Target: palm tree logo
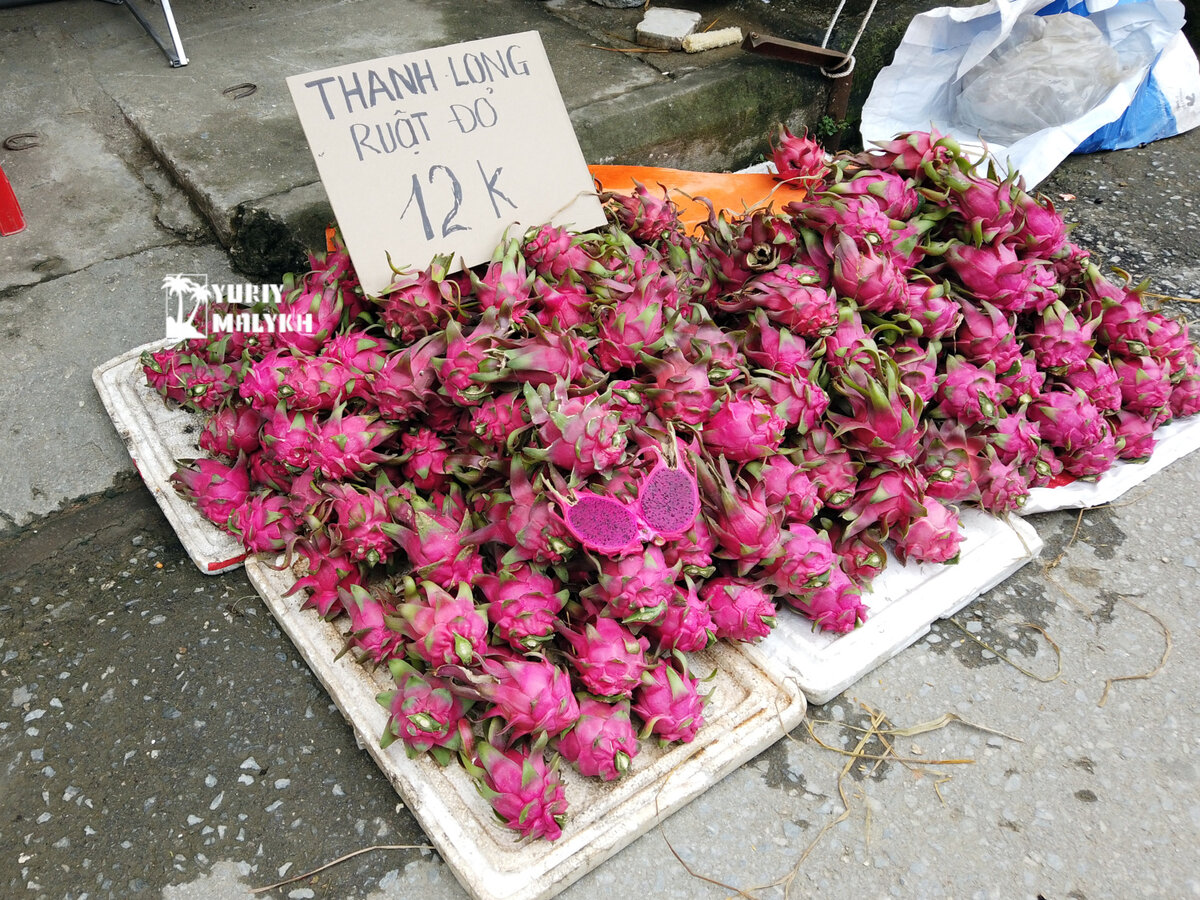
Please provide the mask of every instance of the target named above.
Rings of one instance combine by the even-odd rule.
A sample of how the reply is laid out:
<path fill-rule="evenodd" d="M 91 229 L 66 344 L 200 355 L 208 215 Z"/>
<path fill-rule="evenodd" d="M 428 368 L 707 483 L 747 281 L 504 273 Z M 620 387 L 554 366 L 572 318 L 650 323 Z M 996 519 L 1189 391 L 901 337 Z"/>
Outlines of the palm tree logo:
<path fill-rule="evenodd" d="M 195 320 L 201 309 L 207 305 L 209 298 L 209 289 L 207 283 L 207 275 L 174 274 L 165 276 L 161 285 L 167 297 L 166 328 L 166 338 L 175 341 L 194 339 L 202 339 L 207 336 L 196 327 Z M 184 297 L 191 299 L 192 305 L 190 313 L 184 318 Z M 175 315 L 171 316 L 170 305 L 173 298 L 175 306 Z"/>

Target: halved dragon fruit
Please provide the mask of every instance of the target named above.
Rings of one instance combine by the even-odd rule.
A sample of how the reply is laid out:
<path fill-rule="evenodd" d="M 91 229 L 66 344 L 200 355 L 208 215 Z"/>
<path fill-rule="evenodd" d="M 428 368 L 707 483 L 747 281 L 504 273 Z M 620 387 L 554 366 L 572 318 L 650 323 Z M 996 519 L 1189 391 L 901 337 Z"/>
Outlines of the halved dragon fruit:
<path fill-rule="evenodd" d="M 676 468 L 669 467 L 660 454 L 657 463 L 647 476 L 640 488 L 638 498 L 638 510 L 642 522 L 663 538 L 674 539 L 681 537 L 694 523 L 701 507 L 696 478 L 682 465 Z"/>

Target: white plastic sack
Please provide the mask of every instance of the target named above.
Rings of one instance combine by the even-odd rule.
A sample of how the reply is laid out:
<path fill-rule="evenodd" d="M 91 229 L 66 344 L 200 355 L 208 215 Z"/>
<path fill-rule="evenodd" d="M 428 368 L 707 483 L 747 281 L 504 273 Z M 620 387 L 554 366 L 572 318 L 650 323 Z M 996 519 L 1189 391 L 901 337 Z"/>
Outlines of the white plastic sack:
<path fill-rule="evenodd" d="M 970 8 L 941 8 L 914 17 L 891 65 L 880 72 L 862 112 L 863 144 L 890 139 L 900 132 L 934 129 L 953 136 L 966 146 L 985 147 L 1002 167 L 1020 169 L 1028 187 L 1038 184 L 1071 152 L 1132 146 L 1200 126 L 1200 77 L 1195 56 L 1181 34 L 1185 11 L 1180 0 L 994 0 Z M 1097 27 L 1111 54 L 1089 56 L 1095 67 L 1073 65 L 1073 55 L 1083 52 L 1077 32 L 1048 22 L 1063 13 L 1084 18 Z M 1054 87 L 1031 95 L 1031 78 L 1005 70 L 1015 56 L 1027 52 Z M 1047 117 L 1038 122 L 1034 101 L 1048 103 L 1052 92 L 1054 104 L 1041 107 Z M 1077 36 L 1057 50 L 1053 42 L 1069 31 Z M 1040 36 L 1048 43 L 1032 52 L 1026 45 Z M 1048 19 L 1040 28 L 1028 20 L 1034 13 Z M 966 121 L 982 114 L 986 122 Z M 968 102 L 959 108 L 965 88 Z"/>

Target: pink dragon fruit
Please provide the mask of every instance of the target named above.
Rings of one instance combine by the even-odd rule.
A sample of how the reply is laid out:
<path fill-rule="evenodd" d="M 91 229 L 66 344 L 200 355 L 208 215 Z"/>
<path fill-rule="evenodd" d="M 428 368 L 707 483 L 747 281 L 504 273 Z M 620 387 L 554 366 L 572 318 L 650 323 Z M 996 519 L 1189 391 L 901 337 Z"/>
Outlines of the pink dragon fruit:
<path fill-rule="evenodd" d="M 321 357 L 337 360 L 356 376 L 367 376 L 379 372 L 391 354 L 398 349 L 395 344 L 385 338 L 362 331 L 349 331 L 330 337 L 321 350 Z M 365 386 L 367 378 L 359 377 L 359 386 Z M 355 394 L 360 396 L 360 391 L 356 388 Z"/>
<path fill-rule="evenodd" d="M 760 367 L 782 375 L 793 375 L 808 376 L 815 364 L 812 351 L 804 339 L 785 328 L 776 327 L 764 310 L 756 310 L 750 316 L 750 321 L 747 326 L 743 346 L 746 357 Z"/>
<path fill-rule="evenodd" d="M 977 246 L 995 241 L 1008 239 L 1016 230 L 1012 180 L 996 181 L 971 175 L 947 178 L 947 204 L 957 215 L 965 236 Z"/>
<path fill-rule="evenodd" d="M 734 562 L 739 575 L 745 575 L 758 565 L 767 563 L 781 553 L 781 526 L 779 512 L 768 503 L 765 487 L 760 480 L 748 486 L 735 482 L 727 462 L 722 459 L 719 464 L 720 477 L 704 468 L 700 469 L 702 490 L 710 530 L 717 544 L 716 555 Z"/>
<path fill-rule="evenodd" d="M 742 462 L 766 458 L 777 451 L 782 442 L 786 424 L 766 402 L 752 395 L 736 395 L 720 406 L 702 433 L 702 439 L 708 451 L 714 455 L 720 455 L 730 460 Z"/>
<path fill-rule="evenodd" d="M 996 452 L 998 457 L 1006 464 L 1015 463 L 1020 466 L 1032 465 L 1038 457 L 1041 443 L 1041 436 L 1039 427 L 1029 419 L 1025 410 L 1001 416 L 995 423 L 993 431 L 987 435 L 987 439 Z"/>
<path fill-rule="evenodd" d="M 429 500 L 414 498 L 411 502 L 413 520 L 411 527 L 401 529 L 396 539 L 406 554 L 410 563 L 420 576 L 449 590 L 460 584 L 473 583 L 475 578 L 482 574 L 482 560 L 473 543 L 473 525 L 469 511 L 458 488 L 454 486 L 446 496 L 435 495 Z"/>
<path fill-rule="evenodd" d="M 771 161 L 775 164 L 778 179 L 788 181 L 794 181 L 814 192 L 821 189 L 830 172 L 824 148 L 815 140 L 808 137 L 807 133 L 797 136 L 786 127 L 781 125 L 769 141 Z"/>
<path fill-rule="evenodd" d="M 594 321 L 592 310 L 593 299 L 583 284 L 558 283 L 552 284 L 539 280 L 534 283 L 533 291 L 534 301 L 531 308 L 537 319 L 543 327 L 559 332 Z"/>
<path fill-rule="evenodd" d="M 319 356 L 301 356 L 293 367 L 287 370 L 277 395 L 285 400 L 289 409 L 304 410 L 331 410 L 346 402 L 355 390 L 355 375 L 346 365 L 334 358 Z"/>
<path fill-rule="evenodd" d="M 464 701 L 452 693 L 447 682 L 434 676 L 420 673 L 403 659 L 390 659 L 388 663 L 391 676 L 396 684 L 395 689 L 379 693 L 376 700 L 389 714 L 379 745 L 384 749 L 398 739 L 402 742 L 409 758 L 414 758 L 429 751 L 444 766 L 450 761 L 452 752 L 457 752 L 464 747 L 463 733 L 470 729 L 464 714 L 470 709 L 471 701 Z"/>
<path fill-rule="evenodd" d="M 985 510 L 995 514 L 1018 510 L 1027 502 L 1032 479 L 1036 472 L 1035 467 L 1022 465 L 1016 462 L 1008 463 L 1003 462 L 993 447 L 987 446 L 981 461 L 977 462 L 976 476 L 979 487 L 979 505 Z"/>
<path fill-rule="evenodd" d="M 906 284 L 904 305 L 895 313 L 914 335 L 932 341 L 953 335 L 957 331 L 962 319 L 961 305 L 946 295 L 945 285 L 913 276 Z"/>
<path fill-rule="evenodd" d="M 533 335 L 529 338 L 505 340 L 500 354 L 502 361 L 495 375 L 522 384 L 553 385 L 561 379 L 571 383 L 592 383 L 600 380 L 602 373 L 593 365 L 591 357 L 592 341 L 570 330 L 552 331 L 543 328 L 532 320 L 527 320 L 525 324 L 532 327 Z"/>
<path fill-rule="evenodd" d="M 487 641 L 488 618 L 485 610 L 476 606 L 470 584 L 461 583 L 454 596 L 433 582 L 422 582 L 419 586 L 411 579 L 407 579 L 404 592 L 405 602 L 398 607 L 394 626 L 408 640 L 411 652 L 432 667 L 459 664 L 471 667 L 490 651 Z"/>
<path fill-rule="evenodd" d="M 686 579 L 686 586 L 674 585 L 674 595 L 668 603 L 664 617 L 647 626 L 646 632 L 652 639 L 658 654 L 663 655 L 676 650 L 683 652 L 694 652 L 704 649 L 714 639 L 712 618 L 707 605 L 700 598 L 692 579 Z"/>
<path fill-rule="evenodd" d="M 376 450 L 397 432 L 397 426 L 380 422 L 376 416 L 358 414 L 346 416 L 344 407 L 337 407 L 329 417 L 319 422 L 311 443 L 310 462 L 326 479 L 338 481 L 358 477 L 373 470 L 378 463 L 387 461 L 391 458 Z"/>
<path fill-rule="evenodd" d="M 187 400 L 186 388 L 190 373 L 195 363 L 195 358 L 175 347 L 151 351 L 144 351 L 139 360 L 148 385 L 167 400 L 182 403 Z"/>
<path fill-rule="evenodd" d="M 471 429 L 490 448 L 496 450 L 508 447 L 511 440 L 524 431 L 530 423 L 528 416 L 528 410 L 522 393 L 516 390 L 490 395 L 471 411 Z"/>
<path fill-rule="evenodd" d="M 783 263 L 771 270 L 754 276 L 745 283 L 731 301 L 718 301 L 718 306 L 726 311 L 743 312 L 762 310 L 769 319 L 803 337 L 816 337 L 833 329 L 838 324 L 838 308 L 836 298 L 821 286 L 821 277 L 815 269 L 808 266 Z"/>
<path fill-rule="evenodd" d="M 705 569 L 712 564 L 712 555 L 718 545 L 704 516 L 699 516 L 688 530 L 679 538 L 665 545 L 663 549 L 665 560 L 670 567 L 682 566 L 685 573 L 694 574 L 695 570 Z"/>
<path fill-rule="evenodd" d="M 1064 383 L 1074 389 L 1082 391 L 1100 411 L 1106 413 L 1115 412 L 1121 408 L 1122 400 L 1121 387 L 1117 373 L 1106 359 L 1093 355 L 1084 362 L 1083 366 L 1066 374 L 1063 378 Z"/>
<path fill-rule="evenodd" d="M 781 375 L 764 369 L 760 376 L 752 378 L 744 395 L 762 400 L 773 406 L 774 412 L 784 423 L 786 428 L 795 428 L 806 432 L 818 427 L 830 405 L 832 399 L 811 375 Z"/>
<path fill-rule="evenodd" d="M 626 556 L 620 559 L 606 559 L 601 561 L 595 584 L 584 590 L 583 595 L 605 605 L 608 614 L 627 623 L 641 623 L 657 621 L 663 616 L 667 604 L 673 596 L 673 585 L 679 574 L 679 568 L 668 566 L 661 548 L 650 546 L 643 553 Z"/>
<path fill-rule="evenodd" d="M 574 651 L 567 656 L 584 687 L 593 694 L 607 698 L 631 696 L 647 666 L 646 653 L 650 647 L 647 637 L 637 637 L 627 628 L 615 619 L 600 617 L 585 625 L 581 631 L 562 629 L 561 634 Z"/>
<path fill-rule="evenodd" d="M 525 751 L 517 747 L 499 749 L 485 742 L 476 747 L 478 765 L 465 763 L 467 770 L 476 778 L 478 791 L 491 806 L 499 821 L 525 838 L 543 838 L 552 841 L 560 837 L 568 806 L 556 764 L 547 765 L 542 750 Z"/>
<path fill-rule="evenodd" d="M 509 549 L 504 560 L 505 564 L 522 560 L 543 564 L 559 563 L 572 547 L 567 529 L 562 519 L 554 510 L 548 499 L 538 496 L 529 477 L 529 472 L 518 456 L 510 462 L 510 481 L 507 494 L 498 490 L 491 493 L 486 509 L 489 523 L 469 536 L 471 542 L 480 544 L 497 540 Z"/>
<path fill-rule="evenodd" d="M 821 504 L 816 486 L 801 467 L 782 454 L 768 459 L 759 472 L 768 505 L 781 507 L 785 523 L 806 523 L 816 515 Z"/>
<path fill-rule="evenodd" d="M 854 197 L 873 201 L 885 215 L 894 220 L 908 220 L 918 211 L 922 197 L 910 186 L 909 181 L 894 172 L 883 170 L 861 170 L 848 179 L 839 181 L 826 187 L 827 192 L 843 197 Z"/>
<path fill-rule="evenodd" d="M 677 304 L 677 286 L 673 276 L 663 270 L 645 276 L 632 286 L 622 286 L 624 293 L 622 298 L 611 304 L 597 304 L 595 308 L 599 339 L 594 350 L 596 359 L 606 372 L 613 373 L 625 368 L 632 368 L 640 364 L 642 353 L 653 354 L 662 348 L 665 340 L 667 320 L 665 310 Z"/>
<path fill-rule="evenodd" d="M 443 438 L 429 428 L 418 428 L 413 431 L 402 433 L 400 437 L 400 468 L 403 475 L 413 483 L 416 488 L 425 492 L 436 491 L 448 487 L 451 479 L 448 468 L 449 446 Z"/>
<path fill-rule="evenodd" d="M 907 177 L 921 176 L 933 180 L 940 180 L 946 172 L 957 170 L 964 171 L 969 167 L 960 145 L 953 139 L 932 129 L 928 132 L 909 132 L 886 142 L 874 142 L 875 146 L 865 154 L 865 161 L 875 169 L 890 170 Z"/>
<path fill-rule="evenodd" d="M 441 385 L 441 390 L 452 403 L 464 407 L 477 406 L 490 391 L 488 382 L 499 376 L 500 365 L 498 361 L 500 350 L 498 343 L 500 328 L 495 309 L 489 309 L 468 336 L 456 320 L 451 320 L 445 329 L 445 355 L 432 361 Z"/>
<path fill-rule="evenodd" d="M 1093 345 L 1092 334 L 1096 325 L 1095 321 L 1081 320 L 1059 299 L 1044 309 L 1039 320 L 1035 320 L 1032 331 L 1024 337 L 1024 342 L 1032 351 L 1039 367 L 1055 374 L 1066 374 L 1083 369 L 1091 357 Z"/>
<path fill-rule="evenodd" d="M 1169 367 L 1150 356 L 1130 356 L 1112 358 L 1112 366 L 1117 376 L 1124 409 L 1143 416 L 1157 416 L 1166 414 L 1172 390 Z"/>
<path fill-rule="evenodd" d="M 766 566 L 766 572 L 779 593 L 793 595 L 804 595 L 828 582 L 831 571 L 836 565 L 836 559 L 828 534 L 805 525 L 793 524 L 783 535 L 782 552 Z"/>
<path fill-rule="evenodd" d="M 1118 458 L 1117 438 L 1106 418 L 1100 418 L 1100 438 L 1090 445 L 1062 451 L 1058 454 L 1065 472 L 1077 478 L 1085 478 L 1099 475 L 1109 470 Z"/>
<path fill-rule="evenodd" d="M 893 529 L 903 532 L 912 520 L 924 514 L 925 480 L 914 468 L 899 468 L 877 467 L 859 481 L 852 505 L 842 515 L 850 522 L 844 534 L 849 537 L 876 526 L 884 537 L 888 537 Z"/>
<path fill-rule="evenodd" d="M 535 274 L 527 269 L 522 253 L 520 239 L 510 238 L 500 242 L 495 249 L 491 261 L 483 270 L 482 275 L 477 275 L 474 270 L 467 270 L 472 294 L 483 310 L 497 309 L 502 319 L 518 322 L 522 320 L 528 312 L 532 302 L 532 290 Z"/>
<path fill-rule="evenodd" d="M 1182 317 L 1174 318 L 1169 317 L 1160 312 L 1148 312 L 1146 322 L 1148 339 L 1146 343 L 1148 354 L 1169 367 L 1174 382 L 1196 355 L 1196 347 L 1189 338 L 1188 324 Z"/>
<path fill-rule="evenodd" d="M 526 262 L 547 282 L 557 283 L 565 281 L 569 272 L 585 272 L 591 267 L 592 258 L 583 246 L 592 236 L 575 234 L 566 228 L 545 224 L 539 227 L 529 229 L 524 236 L 521 248 Z"/>
<path fill-rule="evenodd" d="M 996 381 L 1005 389 L 1002 393 L 1002 403 L 1010 409 L 1016 409 L 1040 397 L 1046 384 L 1047 376 L 1038 366 L 1032 354 L 1028 353 L 1019 356 L 1014 367 L 1005 372 L 997 374 Z"/>
<path fill-rule="evenodd" d="M 670 660 L 661 660 L 657 666 L 642 675 L 641 683 L 635 691 L 632 710 L 645 722 L 645 735 L 654 734 L 662 744 L 678 741 L 692 742 L 703 723 L 704 697 L 699 693 L 697 681 L 682 664 L 678 667 Z"/>
<path fill-rule="evenodd" d="M 916 458 L 925 428 L 921 415 L 924 404 L 909 387 L 901 382 L 898 368 L 889 360 L 880 359 L 875 368 L 878 378 L 859 365 L 852 364 L 840 370 L 831 380 L 831 384 L 849 406 L 849 414 L 828 413 L 827 420 L 838 428 L 836 434 L 845 446 L 872 462 L 887 462 L 898 466 L 909 465 Z"/>
<path fill-rule="evenodd" d="M 213 455 L 228 461 L 234 461 L 242 452 L 248 456 L 260 448 L 259 433 L 263 418 L 256 410 L 248 406 L 225 406 L 215 412 L 207 419 L 198 441 L 199 446 Z"/>
<path fill-rule="evenodd" d="M 1119 449 L 1117 454 L 1119 459 L 1135 461 L 1148 459 L 1156 444 L 1155 433 L 1155 418 L 1147 418 L 1127 410 L 1119 410 L 1106 416 Z"/>
<path fill-rule="evenodd" d="M 350 620 L 350 630 L 348 636 L 348 645 L 362 651 L 365 658 L 377 664 L 395 657 L 404 657 L 405 645 L 403 637 L 388 626 L 387 619 L 393 611 L 389 597 L 382 593 L 375 593 L 360 584 L 351 584 L 348 591 L 343 589 L 340 593 L 340 604 Z"/>
<path fill-rule="evenodd" d="M 373 371 L 366 379 L 370 383 L 365 389 L 365 399 L 377 406 L 381 416 L 392 421 L 404 421 L 419 416 L 436 396 L 436 378 L 435 359 L 445 352 L 446 345 L 441 332 L 421 339 L 389 355 L 377 371 Z"/>
<path fill-rule="evenodd" d="M 746 642 L 755 642 L 768 635 L 775 624 L 776 608 L 774 603 L 760 585 L 747 579 L 723 576 L 708 580 L 700 590 L 701 599 L 708 605 L 716 637 Z"/>
<path fill-rule="evenodd" d="M 557 748 L 562 757 L 575 765 L 581 774 L 591 777 L 597 776 L 606 781 L 615 780 L 629 770 L 632 760 L 638 753 L 637 736 L 631 721 L 629 703 L 625 701 L 615 703 L 590 698 L 580 701 L 580 716 L 574 727 L 558 740 Z"/>
<path fill-rule="evenodd" d="M 315 608 L 321 617 L 331 617 L 342 610 L 340 594 L 343 590 L 348 593 L 353 585 L 363 585 L 364 581 L 359 564 L 347 556 L 334 551 L 332 540 L 328 535 L 319 532 L 297 542 L 296 549 L 301 558 L 295 565 L 299 577 L 284 596 L 289 596 L 298 590 L 307 590 L 307 597 L 302 608 Z"/>
<path fill-rule="evenodd" d="M 552 737 L 566 731 L 579 717 L 578 703 L 572 691 L 568 672 L 544 659 L 485 659 L 480 665 L 495 680 L 481 686 L 484 697 L 494 705 L 485 718 L 497 718 L 503 725 L 504 731 L 517 738 L 527 735 Z"/>
<path fill-rule="evenodd" d="M 977 247 L 967 244 L 954 244 L 945 251 L 945 259 L 969 293 L 977 299 L 989 302 L 1004 312 L 1018 313 L 1037 308 L 1041 297 L 1036 291 L 1029 265 L 1017 255 L 1009 244 L 999 243 Z"/>
<path fill-rule="evenodd" d="M 883 314 L 899 309 L 904 303 L 907 295 L 905 276 L 888 255 L 877 253 L 873 247 L 862 248 L 848 234 L 841 234 L 830 251 L 833 261 L 832 283 L 839 296 L 853 299 L 859 308 Z"/>
<path fill-rule="evenodd" d="M 379 490 L 363 489 L 349 483 L 334 483 L 326 486 L 325 491 L 329 497 L 328 531 L 337 549 L 354 561 L 365 561 L 371 565 L 387 561 L 397 545 L 396 540 L 402 532 L 402 527 L 393 520 L 395 501 L 390 502 L 385 493 Z"/>
<path fill-rule="evenodd" d="M 990 363 L 977 365 L 957 356 L 950 356 L 945 361 L 945 373 L 940 378 L 935 398 L 938 405 L 934 414 L 959 421 L 966 425 L 973 425 L 995 417 L 998 406 L 1007 395 L 1007 390 L 996 379 L 994 366 Z"/>
<path fill-rule="evenodd" d="M 274 338 L 277 344 L 291 348 L 302 355 L 315 355 L 327 339 L 340 327 L 346 307 L 344 302 L 342 286 L 334 282 L 327 282 L 316 273 L 312 273 L 289 291 L 290 276 L 285 276 L 284 298 L 279 305 L 279 314 L 303 320 L 311 316 L 311 328 L 277 332 Z"/>
<path fill-rule="evenodd" d="M 229 520 L 230 528 L 241 540 L 245 548 L 252 553 L 280 552 L 293 545 L 298 537 L 301 525 L 290 511 L 290 498 L 269 490 L 249 495 L 244 502 L 235 509 Z"/>
<path fill-rule="evenodd" d="M 848 451 L 833 433 L 823 427 L 811 429 L 801 437 L 798 446 L 803 461 L 802 465 L 810 480 L 816 486 L 819 497 L 824 504 L 833 509 L 843 509 L 851 503 L 856 489 L 857 474 L 861 464 L 853 459 Z"/>
<path fill-rule="evenodd" d="M 927 431 L 922 455 L 917 464 L 918 471 L 926 482 L 925 495 L 949 503 L 967 502 L 978 498 L 978 486 L 976 482 L 975 462 L 983 446 L 983 440 L 976 436 L 969 436 L 961 422 L 949 419 L 932 426 Z"/>
<path fill-rule="evenodd" d="M 1007 239 L 1029 255 L 1048 259 L 1060 253 L 1066 244 L 1067 226 L 1049 198 L 1043 196 L 1035 197 L 1022 189 L 1013 192 L 1014 220 L 1016 226 Z"/>
<path fill-rule="evenodd" d="M 884 540 L 877 528 L 869 528 L 848 537 L 844 533 L 844 527 L 837 523 L 831 523 L 828 532 L 841 569 L 857 585 L 867 585 L 885 570 L 888 562 L 888 553 L 884 546 Z"/>
<path fill-rule="evenodd" d="M 532 459 L 550 462 L 566 471 L 572 471 L 581 478 L 619 466 L 625 455 L 626 429 L 618 414 L 610 405 L 610 395 L 596 393 L 583 396 L 569 396 L 567 383 L 560 381 L 552 391 L 544 386 L 536 391 L 532 385 L 525 386 L 525 396 L 531 422 L 537 429 L 540 447 L 527 447 L 524 452 Z"/>
<path fill-rule="evenodd" d="M 810 619 L 823 630 L 838 633 L 848 633 L 867 619 L 868 609 L 862 602 L 861 590 L 840 567 L 834 565 L 826 584 L 813 591 L 799 595 L 787 594 L 783 597 L 789 605 Z"/>
<path fill-rule="evenodd" d="M 1169 409 L 1172 415 L 1179 418 L 1194 415 L 1200 411 L 1200 364 L 1195 361 L 1188 361 L 1172 390 L 1169 402 Z"/>
<path fill-rule="evenodd" d="M 635 181 L 634 192 L 629 195 L 613 193 L 605 193 L 601 195 L 608 211 L 631 237 L 642 243 L 650 243 L 681 235 L 683 230 L 678 207 L 670 200 L 665 187 L 661 198 L 656 196 L 644 185 Z"/>
<path fill-rule="evenodd" d="M 504 568 L 495 574 L 484 574 L 476 577 L 475 584 L 482 592 L 488 602 L 487 614 L 497 636 L 518 652 L 533 651 L 552 638 L 557 624 L 557 618 L 566 603 L 568 593 L 565 589 L 555 591 L 558 586 L 554 579 L 526 563 L 518 563 Z"/>
<path fill-rule="evenodd" d="M 285 402 L 281 401 L 275 409 L 265 412 L 260 437 L 264 453 L 273 460 L 297 470 L 303 470 L 310 465 L 312 450 L 318 436 L 319 426 L 316 412 L 304 412 L 288 413 Z"/>
<path fill-rule="evenodd" d="M 1043 440 L 1069 453 L 1092 446 L 1100 442 L 1103 437 L 1105 429 L 1102 413 L 1082 391 L 1063 386 L 1046 392 L 1028 408 L 1029 419 L 1037 424 Z"/>
<path fill-rule="evenodd" d="M 925 515 L 911 521 L 903 533 L 894 537 L 894 550 L 901 563 L 907 564 L 908 560 L 927 563 L 951 563 L 957 558 L 962 537 L 959 530 L 959 519 L 957 511 L 926 495 L 924 501 Z"/>
<path fill-rule="evenodd" d="M 420 272 L 396 270 L 390 286 L 379 296 L 380 318 L 391 335 L 404 344 L 410 344 L 425 336 L 443 330 L 460 302 L 461 287 L 457 280 L 446 276 L 453 259 L 449 255 L 435 257 L 429 266 Z"/>
<path fill-rule="evenodd" d="M 171 480 L 179 490 L 187 495 L 206 519 L 226 529 L 230 518 L 250 497 L 250 479 L 245 456 L 240 456 L 233 466 L 211 459 L 196 459 L 191 467 L 183 466 L 171 476 Z"/>
<path fill-rule="evenodd" d="M 964 301 L 961 305 L 963 320 L 954 337 L 953 348 L 969 360 L 981 365 L 991 361 L 997 373 L 1006 372 L 1017 362 L 1021 352 L 1018 346 L 1013 318 L 986 301 Z"/>
<path fill-rule="evenodd" d="M 689 361 L 678 349 L 669 349 L 662 359 L 647 360 L 647 364 L 654 376 L 655 386 L 645 392 L 659 418 L 666 422 L 677 422 L 689 425 L 703 425 L 711 418 L 718 404 L 720 395 L 709 379 L 708 367 L 702 363 Z"/>
<path fill-rule="evenodd" d="M 878 357 L 878 348 L 873 339 L 864 326 L 861 315 L 853 304 L 846 304 L 840 310 L 838 327 L 823 338 L 823 361 L 829 369 L 839 369 L 856 362 L 866 368 L 872 366 Z"/>

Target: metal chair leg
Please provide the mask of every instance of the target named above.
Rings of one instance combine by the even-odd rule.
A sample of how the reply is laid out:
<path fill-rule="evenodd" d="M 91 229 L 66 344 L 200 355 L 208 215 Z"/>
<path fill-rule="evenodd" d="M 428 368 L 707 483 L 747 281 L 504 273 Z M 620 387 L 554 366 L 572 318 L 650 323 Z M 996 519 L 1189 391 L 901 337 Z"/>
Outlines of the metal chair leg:
<path fill-rule="evenodd" d="M 161 4 L 171 43 L 169 45 L 162 39 L 146 17 L 130 0 L 102 0 L 110 4 L 125 6 L 134 16 L 142 27 L 163 52 L 172 67 L 181 67 L 188 64 L 188 59 L 184 51 L 181 39 L 170 4 L 170 0 L 158 0 Z"/>

